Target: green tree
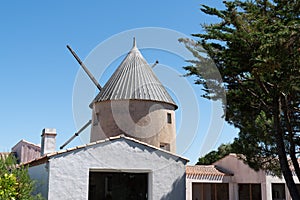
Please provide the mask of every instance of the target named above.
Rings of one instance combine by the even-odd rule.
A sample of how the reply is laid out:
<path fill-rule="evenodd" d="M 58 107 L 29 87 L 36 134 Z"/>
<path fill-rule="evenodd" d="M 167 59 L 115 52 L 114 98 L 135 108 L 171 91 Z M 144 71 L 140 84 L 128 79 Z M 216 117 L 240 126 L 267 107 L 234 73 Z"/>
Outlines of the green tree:
<path fill-rule="evenodd" d="M 30 178 L 28 174 L 27 168 L 24 166 L 17 166 L 17 163 L 15 157 L 11 155 L 8 156 L 8 157 L 0 159 L 0 199 L 7 200 L 34 200 L 41 199 L 43 198 L 39 195 L 34 196 L 32 193 L 34 189 L 34 183 Z"/>
<path fill-rule="evenodd" d="M 299 145 L 300 101 L 300 1 L 276 0 L 250 0 L 236 1 L 224 1 L 225 9 L 221 10 L 204 5 L 200 8 L 206 14 L 218 17 L 221 22 L 203 26 L 205 33 L 193 34 L 198 39 L 196 44 L 186 39 L 181 40 L 197 59 L 192 61 L 190 66 L 184 67 L 188 71 L 187 75 L 195 75 L 197 84 L 203 85 L 204 91 L 204 97 L 215 100 L 221 98 L 224 89 L 227 102 L 223 101 L 224 108 L 226 112 L 226 121 L 240 129 L 239 136 L 235 142 L 239 147 L 239 151 L 245 155 L 245 161 L 255 169 L 261 168 L 270 170 L 277 174 L 279 169 L 285 179 L 291 195 L 293 199 L 300 199 L 296 186 L 293 179 L 289 159 L 291 161 L 299 180 L 300 176 L 299 165 L 297 161 Z M 221 76 L 216 76 L 216 71 L 211 68 L 213 61 Z"/>
<path fill-rule="evenodd" d="M 209 165 L 213 163 L 231 153 L 234 153 L 234 151 L 232 147 L 232 144 L 222 144 L 218 147 L 217 151 L 214 150 L 208 153 L 202 157 L 199 158 L 197 164 L 198 165 Z"/>

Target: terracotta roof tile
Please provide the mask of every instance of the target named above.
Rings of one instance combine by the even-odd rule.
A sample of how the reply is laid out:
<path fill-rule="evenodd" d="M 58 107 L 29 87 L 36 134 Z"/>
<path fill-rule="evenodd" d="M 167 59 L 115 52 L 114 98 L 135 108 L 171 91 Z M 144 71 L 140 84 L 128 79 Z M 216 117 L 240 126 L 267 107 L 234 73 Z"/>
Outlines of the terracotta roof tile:
<path fill-rule="evenodd" d="M 231 176 L 234 174 L 225 171 L 214 165 L 196 165 L 194 166 L 186 166 L 186 172 L 187 178 L 193 179 L 204 180 L 219 180 L 221 179 L 225 176 Z"/>

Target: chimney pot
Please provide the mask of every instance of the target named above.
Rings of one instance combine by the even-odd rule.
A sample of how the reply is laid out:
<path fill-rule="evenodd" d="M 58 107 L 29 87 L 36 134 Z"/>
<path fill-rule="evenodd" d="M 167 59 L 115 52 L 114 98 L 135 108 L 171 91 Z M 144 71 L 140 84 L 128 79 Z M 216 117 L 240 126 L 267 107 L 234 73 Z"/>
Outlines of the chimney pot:
<path fill-rule="evenodd" d="M 56 151 L 56 129 L 52 128 L 46 128 L 42 130 L 41 141 L 41 156 L 42 156 L 46 154 L 51 153 Z"/>

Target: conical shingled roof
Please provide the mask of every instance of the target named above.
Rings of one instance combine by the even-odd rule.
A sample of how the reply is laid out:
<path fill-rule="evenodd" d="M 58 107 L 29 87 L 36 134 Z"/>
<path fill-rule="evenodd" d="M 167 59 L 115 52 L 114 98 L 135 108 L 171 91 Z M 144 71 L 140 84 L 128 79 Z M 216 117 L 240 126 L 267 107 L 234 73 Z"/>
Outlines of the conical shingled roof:
<path fill-rule="evenodd" d="M 104 86 L 103 88 L 97 96 L 95 101 L 98 102 L 109 100 L 149 100 L 153 101 L 164 102 L 172 105 L 176 108 L 178 107 L 156 76 L 153 71 L 140 52 L 137 47 L 134 39 L 133 47 L 126 57 Z"/>

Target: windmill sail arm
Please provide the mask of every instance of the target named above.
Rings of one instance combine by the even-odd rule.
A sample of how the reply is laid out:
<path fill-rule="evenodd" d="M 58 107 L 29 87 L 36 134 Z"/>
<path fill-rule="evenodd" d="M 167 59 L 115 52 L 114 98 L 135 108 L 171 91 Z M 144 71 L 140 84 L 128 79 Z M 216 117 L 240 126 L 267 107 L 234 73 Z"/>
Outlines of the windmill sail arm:
<path fill-rule="evenodd" d="M 77 55 L 68 44 L 67 47 L 68 49 L 75 58 L 80 65 L 87 74 L 89 77 L 99 90 L 100 92 L 102 88 L 101 86 L 97 81 L 95 78 L 88 69 L 85 65 Z"/>
<path fill-rule="evenodd" d="M 92 120 L 90 120 L 78 131 L 68 140 L 59 148 L 62 149 L 68 144 L 75 138 L 78 136 L 79 136 L 79 134 L 91 124 Z"/>

